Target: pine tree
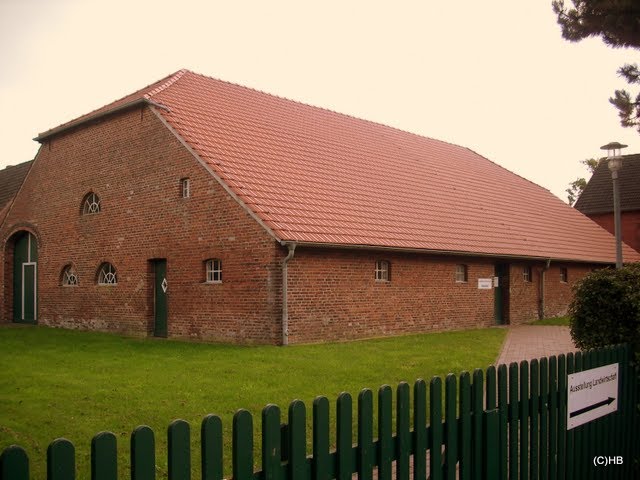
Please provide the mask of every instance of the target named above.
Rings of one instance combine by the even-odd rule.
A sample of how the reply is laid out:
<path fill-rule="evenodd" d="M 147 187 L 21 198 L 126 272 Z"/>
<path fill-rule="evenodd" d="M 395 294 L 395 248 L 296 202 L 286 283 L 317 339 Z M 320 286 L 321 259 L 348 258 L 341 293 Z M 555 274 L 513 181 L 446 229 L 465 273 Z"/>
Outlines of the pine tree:
<path fill-rule="evenodd" d="M 614 48 L 629 48 L 640 49 L 640 0 L 571 0 L 574 8 L 566 8 L 564 0 L 554 0 L 552 5 L 562 29 L 562 36 L 573 43 L 589 37 L 601 37 L 604 43 Z M 616 90 L 614 96 L 608 99 L 617 109 L 620 117 L 622 126 L 636 128 L 640 133 L 640 93 L 634 96 L 625 90 Z M 637 64 L 626 64 L 617 71 L 630 85 L 640 85 L 640 70 Z"/>

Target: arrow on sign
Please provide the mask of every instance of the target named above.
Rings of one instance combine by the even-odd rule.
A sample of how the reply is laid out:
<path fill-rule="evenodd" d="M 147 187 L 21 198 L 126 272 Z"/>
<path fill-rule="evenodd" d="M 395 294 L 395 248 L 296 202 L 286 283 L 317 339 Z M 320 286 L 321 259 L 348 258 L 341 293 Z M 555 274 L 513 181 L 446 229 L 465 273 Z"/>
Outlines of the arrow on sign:
<path fill-rule="evenodd" d="M 602 406 L 609 405 L 616 399 L 609 396 L 607 400 L 605 400 L 601 401 L 594 404 L 575 411 L 570 413 L 570 418 L 580 415 L 600 407 Z"/>

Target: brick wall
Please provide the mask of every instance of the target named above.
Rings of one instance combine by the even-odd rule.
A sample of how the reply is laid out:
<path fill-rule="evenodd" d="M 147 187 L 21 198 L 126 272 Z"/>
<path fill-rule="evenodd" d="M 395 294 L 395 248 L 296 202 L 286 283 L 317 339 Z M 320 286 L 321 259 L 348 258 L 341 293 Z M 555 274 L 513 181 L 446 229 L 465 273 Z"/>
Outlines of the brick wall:
<path fill-rule="evenodd" d="M 272 342 L 279 338 L 281 273 L 277 246 L 273 238 L 233 200 L 148 108 L 120 114 L 55 138 L 41 147 L 31 172 L 0 233 L 4 245 L 1 277 L 4 281 L 1 310 L 4 321 L 12 319 L 10 270 L 11 252 L 9 237 L 27 225 L 39 238 L 39 264 L 38 277 L 39 323 L 63 327 L 118 331 L 146 335 L 153 329 L 153 285 L 150 259 L 167 258 L 169 336 L 196 337 L 227 341 Z M 223 261 L 223 284 L 204 284 L 204 260 L 217 257 Z M 118 286 L 97 286 L 97 271 L 101 262 L 110 262 L 117 268 Z M 81 215 L 81 201 L 88 191 L 98 193 L 103 211 L 95 215 Z M 61 286 L 61 273 L 66 264 L 73 264 L 78 272 L 79 286 Z M 181 199 L 180 180 L 186 176 L 191 180 L 191 198 Z"/>
<path fill-rule="evenodd" d="M 478 279 L 494 277 L 495 260 L 464 257 L 446 257 L 418 254 L 380 253 L 362 250 L 298 249 L 289 265 L 289 343 L 319 342 L 325 340 L 345 340 L 443 330 L 494 326 L 494 290 L 478 290 Z M 539 318 L 540 298 L 540 276 L 545 266 L 544 262 L 514 262 L 509 265 L 508 320 L 509 324 L 523 324 Z M 545 317 L 565 315 L 572 297 L 572 285 L 591 270 L 591 266 L 578 264 L 552 265 L 545 275 Z M 376 282 L 374 278 L 374 262 L 380 259 L 391 261 L 391 278 L 390 282 Z M 468 279 L 466 283 L 456 283 L 454 277 L 456 263 L 468 266 Z M 525 266 L 531 266 L 531 282 L 525 282 L 523 271 Z M 560 267 L 568 268 L 568 283 L 561 282 Z"/>
<path fill-rule="evenodd" d="M 289 322 L 291 343 L 343 340 L 441 330 L 488 326 L 493 325 L 493 291 L 477 289 L 477 278 L 493 277 L 494 264 L 482 260 L 445 258 L 417 254 L 377 253 L 369 251 L 298 248 L 289 266 Z M 391 278 L 390 282 L 376 282 L 374 278 L 374 262 L 379 259 L 391 261 Z M 459 263 L 468 264 L 468 282 L 456 283 L 454 279 L 455 266 Z"/>
<path fill-rule="evenodd" d="M 544 314 L 545 318 L 567 315 L 568 307 L 573 297 L 573 285 L 590 272 L 597 268 L 603 268 L 599 265 L 567 264 L 556 263 L 552 262 L 550 267 L 545 274 L 545 310 Z M 561 278 L 561 268 L 567 268 L 568 277 L 567 282 L 563 282 Z"/>
<path fill-rule="evenodd" d="M 623 242 L 627 244 L 636 250 L 640 252 L 640 211 L 621 212 L 621 232 Z M 589 215 L 590 218 L 613 235 L 615 235 L 614 213 L 609 213 L 607 214 L 603 214 Z"/>

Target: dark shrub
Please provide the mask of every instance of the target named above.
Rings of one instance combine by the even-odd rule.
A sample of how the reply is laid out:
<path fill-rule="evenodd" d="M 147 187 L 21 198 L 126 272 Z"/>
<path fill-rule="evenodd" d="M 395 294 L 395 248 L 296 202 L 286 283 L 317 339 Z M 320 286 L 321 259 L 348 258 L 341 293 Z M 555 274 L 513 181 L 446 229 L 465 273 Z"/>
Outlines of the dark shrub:
<path fill-rule="evenodd" d="M 611 344 L 630 343 L 637 353 L 640 346 L 640 264 L 635 263 L 618 270 L 614 269 L 604 269 L 593 272 L 577 283 L 574 289 L 574 299 L 570 307 L 570 325 L 572 338 L 578 347 L 582 349 L 596 348 Z"/>

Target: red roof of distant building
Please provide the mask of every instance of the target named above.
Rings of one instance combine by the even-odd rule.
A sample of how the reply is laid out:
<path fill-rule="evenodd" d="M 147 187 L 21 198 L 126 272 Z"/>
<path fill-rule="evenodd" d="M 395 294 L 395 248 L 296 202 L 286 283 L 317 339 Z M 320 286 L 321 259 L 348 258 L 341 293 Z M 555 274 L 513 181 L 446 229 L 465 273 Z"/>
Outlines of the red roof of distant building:
<path fill-rule="evenodd" d="M 467 148 L 401 131 L 390 127 L 289 100 L 187 71 L 181 70 L 175 74 L 76 120 L 39 135 L 40 140 L 131 103 L 143 102 L 163 107 L 156 110 L 197 155 L 272 232 L 279 240 L 319 244 L 380 247 L 501 256 L 548 258 L 580 261 L 615 262 L 613 236 L 543 188 L 501 167 Z M 638 253 L 625 246 L 625 261 L 639 261 Z"/>

